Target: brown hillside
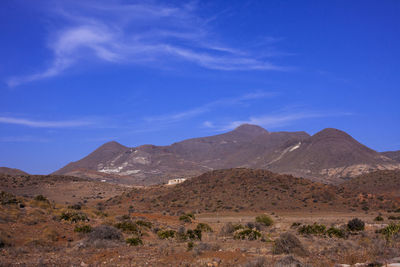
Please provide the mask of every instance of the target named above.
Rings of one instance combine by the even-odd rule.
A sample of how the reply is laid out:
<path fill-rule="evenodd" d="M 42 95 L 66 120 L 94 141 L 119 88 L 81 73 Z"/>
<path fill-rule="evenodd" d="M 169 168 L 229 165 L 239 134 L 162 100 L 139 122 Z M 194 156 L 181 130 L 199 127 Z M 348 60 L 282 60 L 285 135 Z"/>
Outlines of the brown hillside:
<path fill-rule="evenodd" d="M 4 167 L 0 167 L 0 174 L 15 175 L 27 175 L 29 174 L 21 170 L 13 168 Z"/>
<path fill-rule="evenodd" d="M 135 210 L 151 212 L 171 212 L 184 211 L 207 212 L 232 211 L 238 212 L 243 211 L 300 210 L 355 210 L 363 207 L 374 208 L 394 205 L 392 201 L 379 201 L 374 194 L 367 199 L 360 198 L 357 191 L 349 193 L 337 187 L 287 175 L 280 175 L 264 170 L 256 170 L 240 168 L 212 171 L 174 186 L 156 186 L 145 189 L 135 189 L 121 197 L 114 198 L 106 202 L 111 206 L 117 205 L 132 206 Z"/>

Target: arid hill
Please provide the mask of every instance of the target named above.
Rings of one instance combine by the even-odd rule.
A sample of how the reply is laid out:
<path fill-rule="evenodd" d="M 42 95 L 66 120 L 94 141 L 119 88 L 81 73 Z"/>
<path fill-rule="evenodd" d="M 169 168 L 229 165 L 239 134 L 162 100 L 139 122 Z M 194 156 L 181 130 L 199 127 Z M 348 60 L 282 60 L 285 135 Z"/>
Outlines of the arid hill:
<path fill-rule="evenodd" d="M 400 169 L 400 163 L 377 152 L 361 144 L 344 132 L 334 129 L 326 129 L 312 136 L 304 132 L 269 132 L 258 126 L 245 124 L 227 133 L 208 137 L 191 139 L 165 146 L 145 145 L 133 148 L 126 147 L 116 142 L 110 142 L 103 145 L 83 159 L 69 164 L 54 174 L 71 175 L 89 178 L 98 177 L 103 173 L 122 176 L 121 183 L 140 184 L 144 185 L 165 183 L 168 179 L 180 177 L 193 177 L 211 170 L 242 167 L 248 168 L 265 169 L 280 173 L 287 173 L 325 183 L 338 183 L 361 174 L 380 169 Z"/>
<path fill-rule="evenodd" d="M 350 211 L 354 210 L 391 208 L 394 202 L 383 194 L 379 195 L 371 194 L 365 198 L 361 191 L 328 185 L 289 175 L 276 174 L 269 171 L 239 168 L 231 169 L 212 171 L 191 179 L 175 186 L 155 186 L 143 189 L 136 189 L 119 197 L 111 199 L 107 202 L 111 207 L 116 205 L 126 207 L 131 205 L 134 210 L 152 212 L 180 212 L 184 211 L 205 212 L 212 212 L 233 211 L 237 212 L 250 211 L 297 211 L 327 210 L 334 211 Z"/>
<path fill-rule="evenodd" d="M 49 199 L 59 203 L 70 203 L 85 202 L 98 201 L 105 199 L 121 194 L 129 188 L 107 183 L 94 181 L 91 179 L 85 179 L 76 177 L 55 175 L 13 175 L 0 174 L 0 191 L 5 191 L 19 196 L 32 197 L 39 195 L 44 195 Z"/>
<path fill-rule="evenodd" d="M 400 170 L 381 170 L 361 175 L 350 180 L 341 185 L 346 188 L 350 191 L 359 191 L 367 193 L 379 194 L 383 193 L 388 195 L 392 195 L 400 198 Z"/>
<path fill-rule="evenodd" d="M 0 167 L 0 174 L 15 175 L 27 175 L 29 174 L 21 170 L 13 168 L 4 167 Z"/>

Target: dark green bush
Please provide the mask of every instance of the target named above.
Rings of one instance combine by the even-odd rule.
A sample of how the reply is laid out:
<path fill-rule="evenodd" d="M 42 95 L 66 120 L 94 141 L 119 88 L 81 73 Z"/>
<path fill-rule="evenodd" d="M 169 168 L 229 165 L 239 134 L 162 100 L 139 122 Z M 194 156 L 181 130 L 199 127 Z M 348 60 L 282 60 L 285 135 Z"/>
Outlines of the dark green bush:
<path fill-rule="evenodd" d="M 62 212 L 61 216 L 60 214 L 60 219 L 62 220 L 74 222 L 75 223 L 81 221 L 89 221 L 89 220 L 86 214 L 81 212 L 76 212 L 68 211 L 66 212 Z"/>
<path fill-rule="evenodd" d="M 379 233 L 383 234 L 387 240 L 389 240 L 395 235 L 400 233 L 400 222 L 399 224 L 391 223 L 386 227 L 377 231 Z"/>
<path fill-rule="evenodd" d="M 135 223 L 139 226 L 145 227 L 151 229 L 152 225 L 152 223 L 147 221 L 141 220 L 137 220 Z"/>
<path fill-rule="evenodd" d="M 184 214 L 179 217 L 179 220 L 184 222 L 187 223 L 191 223 L 193 218 L 194 220 L 195 218 L 195 216 L 191 213 L 187 213 L 189 214 Z"/>
<path fill-rule="evenodd" d="M 81 226 L 76 226 L 74 230 L 75 232 L 84 233 L 90 233 L 92 231 L 92 227 L 89 225 L 83 225 Z"/>
<path fill-rule="evenodd" d="M 126 243 L 132 246 L 134 246 L 143 245 L 143 241 L 139 238 L 132 238 L 134 237 L 126 239 Z"/>
<path fill-rule="evenodd" d="M 365 227 L 365 223 L 361 220 L 357 218 L 350 220 L 347 225 L 348 229 L 351 231 L 363 231 Z"/>
<path fill-rule="evenodd" d="M 212 228 L 209 225 L 205 223 L 199 223 L 196 228 L 197 229 L 203 232 L 213 232 Z"/>
<path fill-rule="evenodd" d="M 19 202 L 16 197 L 16 196 L 7 192 L 3 191 L 1 191 L 0 196 L 0 201 L 2 205 L 14 204 L 18 204 Z"/>
<path fill-rule="evenodd" d="M 375 217 L 374 220 L 375 221 L 384 221 L 384 218 L 383 217 L 379 215 L 380 216 Z"/>
<path fill-rule="evenodd" d="M 123 231 L 123 232 L 127 232 L 131 233 L 136 234 L 140 233 L 138 226 L 136 224 L 129 221 L 125 221 L 115 224 L 115 227 Z"/>
<path fill-rule="evenodd" d="M 326 226 L 322 224 L 319 224 L 315 223 L 312 225 L 304 225 L 298 228 L 298 233 L 301 234 L 308 234 L 319 235 L 324 234 L 326 230 Z"/>
<path fill-rule="evenodd" d="M 194 245 L 195 244 L 191 241 L 190 240 L 187 244 L 187 250 L 189 251 L 193 249 Z"/>
<path fill-rule="evenodd" d="M 164 239 L 173 238 L 175 237 L 176 233 L 174 230 L 159 230 L 157 233 L 157 234 L 160 239 Z"/>
<path fill-rule="evenodd" d="M 262 214 L 264 215 L 257 216 L 256 218 L 256 222 L 260 223 L 266 226 L 271 226 L 273 223 L 272 217 L 271 219 L 268 215 Z"/>
<path fill-rule="evenodd" d="M 36 195 L 38 196 L 35 196 L 34 200 L 39 201 L 48 202 L 48 200 L 45 196 L 41 195 Z"/>
<path fill-rule="evenodd" d="M 345 238 L 346 236 L 346 234 L 344 230 L 338 228 L 332 227 L 330 228 L 326 231 L 326 234 L 330 237 Z"/>
<path fill-rule="evenodd" d="M 192 240 L 201 240 L 202 238 L 202 231 L 199 229 L 193 229 L 195 230 L 188 229 L 186 233 L 187 238 L 191 239 Z"/>
<path fill-rule="evenodd" d="M 245 239 L 252 240 L 256 240 L 259 238 L 261 238 L 261 234 L 259 231 L 251 229 L 248 228 L 240 231 L 234 234 L 234 239 L 240 239 L 244 240 Z"/>

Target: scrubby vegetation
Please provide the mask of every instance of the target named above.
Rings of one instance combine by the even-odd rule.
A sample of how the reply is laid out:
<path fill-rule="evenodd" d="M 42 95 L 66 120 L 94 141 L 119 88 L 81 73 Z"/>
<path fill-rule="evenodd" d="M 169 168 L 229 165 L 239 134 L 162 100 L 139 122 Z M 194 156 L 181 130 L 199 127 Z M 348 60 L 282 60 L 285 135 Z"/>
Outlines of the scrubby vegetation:
<path fill-rule="evenodd" d="M 60 214 L 60 219 L 62 220 L 69 221 L 75 223 L 82 221 L 89 221 L 89 219 L 87 215 L 85 213 L 72 211 L 65 211 L 67 212 L 62 212 L 61 216 Z"/>
<path fill-rule="evenodd" d="M 326 226 L 322 224 L 319 224 L 315 223 L 311 225 L 304 225 L 298 228 L 298 232 L 301 234 L 317 235 L 321 235 L 325 234 L 326 228 Z"/>
<path fill-rule="evenodd" d="M 192 213 L 186 213 L 188 214 L 184 214 L 179 217 L 179 220 L 184 222 L 187 223 L 191 223 L 193 219 L 194 221 L 195 217 Z"/>
<path fill-rule="evenodd" d="M 273 222 L 272 218 L 267 215 L 261 215 L 256 217 L 256 222 L 260 223 L 266 226 L 270 226 L 274 223 Z"/>
<path fill-rule="evenodd" d="M 363 231 L 365 227 L 365 223 L 361 220 L 357 218 L 350 220 L 347 224 L 348 229 L 351 231 Z"/>
<path fill-rule="evenodd" d="M 94 228 L 93 229 L 89 234 L 89 240 L 93 240 L 91 241 L 98 240 L 121 240 L 122 238 L 123 237 L 121 232 L 116 228 L 111 226 L 106 225 L 102 225 Z"/>
<path fill-rule="evenodd" d="M 165 239 L 174 238 L 176 234 L 176 231 L 172 230 L 159 230 L 157 233 L 158 237 L 161 239 Z"/>
<path fill-rule="evenodd" d="M 234 235 L 234 239 L 238 239 L 245 240 L 243 239 L 252 240 L 256 240 L 261 238 L 262 236 L 260 232 L 254 229 L 246 228 L 248 229 L 241 230 L 235 233 Z"/>
<path fill-rule="evenodd" d="M 384 221 L 384 218 L 381 216 L 379 215 L 375 217 L 374 220 L 375 221 Z"/>
<path fill-rule="evenodd" d="M 74 230 L 75 232 L 84 233 L 90 233 L 92 231 L 92 227 L 89 225 L 81 225 L 79 226 L 75 226 Z"/>
<path fill-rule="evenodd" d="M 294 235 L 290 233 L 282 233 L 279 238 L 275 240 L 273 248 L 273 253 L 276 254 L 290 254 L 292 253 L 300 256 L 304 256 L 308 254 L 307 250 L 304 247 L 298 238 Z"/>
<path fill-rule="evenodd" d="M 126 239 L 126 243 L 132 246 L 134 246 L 143 245 L 143 241 L 139 238 L 131 237 L 133 238 L 130 238 Z"/>

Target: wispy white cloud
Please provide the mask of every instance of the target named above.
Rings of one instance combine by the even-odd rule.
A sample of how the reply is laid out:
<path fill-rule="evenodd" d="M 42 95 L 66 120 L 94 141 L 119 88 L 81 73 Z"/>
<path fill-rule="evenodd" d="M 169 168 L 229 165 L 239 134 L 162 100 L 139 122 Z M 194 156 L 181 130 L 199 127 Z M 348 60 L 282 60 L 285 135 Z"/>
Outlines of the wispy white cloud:
<path fill-rule="evenodd" d="M 247 101 L 262 99 L 273 97 L 278 94 L 274 92 L 253 92 L 255 93 L 250 93 L 236 97 L 219 99 L 220 100 L 213 101 L 197 107 L 180 112 L 169 114 L 157 116 L 147 117 L 144 119 L 148 122 L 154 122 L 171 123 L 191 118 L 211 111 L 217 108 L 236 105 L 241 104 Z"/>
<path fill-rule="evenodd" d="M 212 33 L 206 19 L 197 16 L 198 8 L 194 3 L 178 6 L 168 6 L 164 4 L 152 2 L 129 4 L 123 4 L 117 1 L 109 1 L 103 4 L 96 1 L 83 2 L 85 3 L 69 2 L 50 10 L 53 15 L 64 19 L 64 26 L 51 35 L 48 45 L 53 54 L 54 60 L 47 69 L 33 74 L 13 77 L 8 80 L 8 85 L 13 86 L 59 75 L 76 64 L 83 60 L 87 62 L 91 58 L 111 63 L 126 64 L 144 64 L 152 67 L 182 61 L 189 62 L 208 69 L 227 71 L 248 70 L 270 70 L 283 71 L 289 69 L 264 60 L 261 56 L 263 51 L 259 51 L 258 56 L 248 51 L 224 44 L 215 38 L 216 34 Z"/>
<path fill-rule="evenodd" d="M 47 121 L 33 120 L 24 118 L 4 117 L 0 117 L 0 123 L 5 124 L 10 124 L 19 125 L 37 128 L 67 128 L 85 126 L 93 125 L 96 124 L 92 121 L 88 120 L 75 120 L 53 121 Z"/>
<path fill-rule="evenodd" d="M 245 120 L 235 120 L 227 123 L 223 123 L 219 124 L 209 121 L 205 121 L 203 124 L 204 127 L 211 128 L 217 131 L 222 131 L 231 130 L 243 124 L 253 124 L 261 126 L 265 128 L 270 129 L 285 126 L 295 122 L 307 119 L 318 118 L 330 117 L 343 116 L 348 116 L 353 114 L 346 112 L 321 112 L 299 111 L 294 111 L 292 112 L 288 112 L 269 114 L 257 116 L 252 116 Z"/>

